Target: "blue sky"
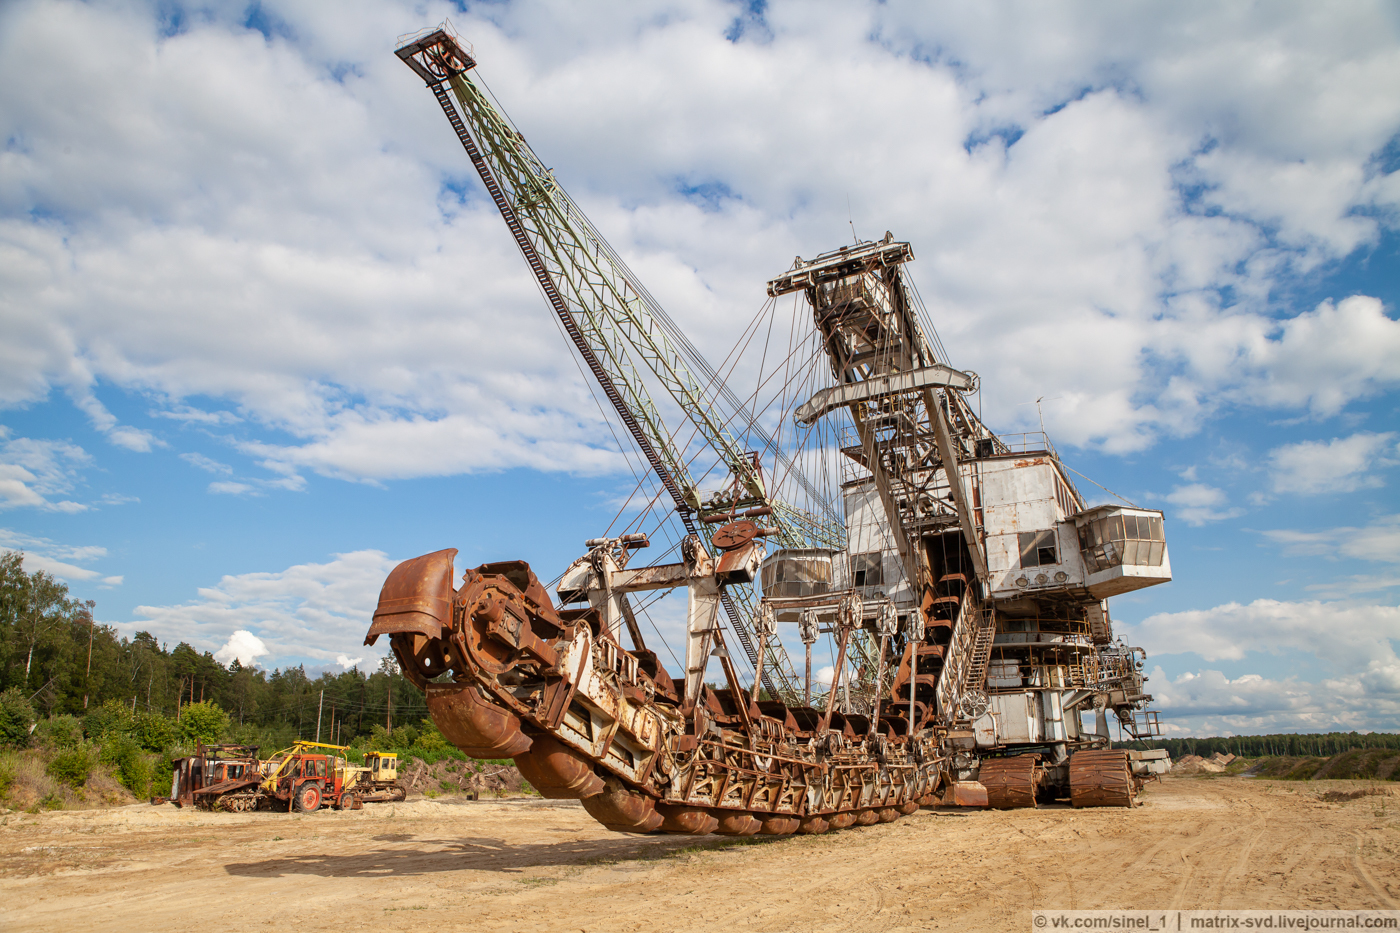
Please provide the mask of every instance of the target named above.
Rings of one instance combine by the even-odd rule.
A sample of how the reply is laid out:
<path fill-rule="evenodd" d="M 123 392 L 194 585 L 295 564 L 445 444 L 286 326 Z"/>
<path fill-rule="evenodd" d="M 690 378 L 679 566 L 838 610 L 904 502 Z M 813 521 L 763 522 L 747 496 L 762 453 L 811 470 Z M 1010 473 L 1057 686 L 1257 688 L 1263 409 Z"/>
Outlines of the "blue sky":
<path fill-rule="evenodd" d="M 448 18 L 476 50 L 483 75 L 535 149 L 702 351 L 718 361 L 764 301 L 763 283 L 800 256 L 889 230 L 914 244 L 913 276 L 955 365 L 982 375 L 982 416 L 998 431 L 1035 429 L 1035 397 L 1065 461 L 1107 488 L 1166 512 L 1175 581 L 1113 602 L 1118 627 L 1151 652 L 1152 687 L 1174 732 L 1400 728 L 1400 522 L 1394 485 L 1400 480 L 1400 98 L 1400 14 L 1394 4 L 1173 5 L 735 4 L 697 0 L 616 8 L 542 3 L 344 3 L 333 18 L 308 3 L 6 3 L 0 16 L 0 542 L 97 601 L 100 619 L 265 666 L 377 664 L 360 640 L 382 578 L 397 560 L 451 545 L 460 565 L 523 557 L 551 578 L 609 523 L 634 481 L 524 266 L 430 96 L 392 53 L 396 37 Z M 54 51 L 72 36 L 85 53 L 54 68 Z M 657 624 L 674 637 L 675 616 L 657 608 Z"/>

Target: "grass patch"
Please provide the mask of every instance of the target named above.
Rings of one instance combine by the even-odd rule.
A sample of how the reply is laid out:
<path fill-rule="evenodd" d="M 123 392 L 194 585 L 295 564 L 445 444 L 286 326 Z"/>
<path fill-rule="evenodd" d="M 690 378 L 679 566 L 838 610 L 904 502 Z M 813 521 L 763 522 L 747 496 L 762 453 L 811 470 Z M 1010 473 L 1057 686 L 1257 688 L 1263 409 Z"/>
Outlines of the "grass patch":
<path fill-rule="evenodd" d="M 1314 756 L 1299 757 L 1279 756 L 1256 759 L 1240 772 L 1227 769 L 1227 773 L 1243 773 L 1253 776 L 1289 781 L 1320 780 L 1369 780 L 1392 781 L 1400 780 L 1400 753 L 1392 749 L 1374 748 L 1370 749 L 1356 749 L 1326 758 Z"/>

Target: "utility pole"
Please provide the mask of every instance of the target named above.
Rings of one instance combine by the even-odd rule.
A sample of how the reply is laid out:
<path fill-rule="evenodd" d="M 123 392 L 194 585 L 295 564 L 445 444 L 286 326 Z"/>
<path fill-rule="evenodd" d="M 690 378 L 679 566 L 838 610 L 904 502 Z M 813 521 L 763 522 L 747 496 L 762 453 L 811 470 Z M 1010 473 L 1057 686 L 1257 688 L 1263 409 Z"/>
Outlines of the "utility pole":
<path fill-rule="evenodd" d="M 318 702 L 318 714 L 316 734 L 316 742 L 320 743 L 321 733 L 322 712 L 324 697 L 324 690 L 321 690 Z"/>
<path fill-rule="evenodd" d="M 94 601 L 88 600 L 86 604 L 89 621 L 89 627 L 90 633 L 85 682 L 85 691 L 83 708 L 87 710 L 89 703 L 90 680 L 92 653 L 93 647 L 94 625 L 95 625 L 93 611 L 95 605 Z"/>

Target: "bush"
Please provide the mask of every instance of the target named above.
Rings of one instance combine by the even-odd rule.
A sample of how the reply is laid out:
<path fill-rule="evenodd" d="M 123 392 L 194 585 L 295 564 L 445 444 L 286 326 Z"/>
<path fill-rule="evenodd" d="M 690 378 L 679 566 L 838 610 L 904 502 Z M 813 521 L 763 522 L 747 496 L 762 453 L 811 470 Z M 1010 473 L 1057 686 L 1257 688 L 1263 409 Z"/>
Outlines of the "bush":
<path fill-rule="evenodd" d="M 426 749 L 420 743 L 400 751 L 401 759 L 405 764 L 409 759 L 417 759 L 428 765 L 447 760 L 467 761 L 467 756 L 458 749 L 443 742 L 443 748 Z M 506 760 L 507 764 L 514 763 L 510 760 Z"/>
<path fill-rule="evenodd" d="M 177 736 L 176 725 L 174 721 L 158 713 L 137 713 L 134 720 L 131 734 L 143 749 L 152 752 L 163 752 L 173 744 Z"/>
<path fill-rule="evenodd" d="M 83 719 L 83 730 L 90 740 L 101 741 L 110 735 L 131 735 L 135 729 L 135 715 L 129 707 L 115 700 L 109 700 L 101 707 L 87 714 Z"/>
<path fill-rule="evenodd" d="M 452 747 L 439 732 L 434 731 L 420 736 L 413 747 L 428 752 L 442 752 L 447 750 Z"/>
<path fill-rule="evenodd" d="M 392 734 L 388 733 L 384 726 L 374 725 L 366 746 L 370 750 L 381 750 L 386 751 L 407 749 L 419 743 L 420 730 L 408 725 L 394 727 Z M 436 727 L 432 727 L 432 732 L 437 733 Z"/>
<path fill-rule="evenodd" d="M 95 763 L 90 750 L 85 745 L 60 752 L 53 757 L 45 768 L 46 773 L 54 779 L 75 789 L 84 786 Z"/>
<path fill-rule="evenodd" d="M 46 748 L 57 750 L 75 748 L 83 742 L 83 727 L 77 718 L 71 715 L 61 715 L 51 717 L 37 724 L 33 734 L 35 739 Z"/>
<path fill-rule="evenodd" d="M 6 799 L 9 791 L 16 779 L 16 771 L 13 765 L 9 761 L 0 763 L 0 800 Z"/>
<path fill-rule="evenodd" d="M 0 694 L 0 745 L 15 747 L 26 747 L 29 742 L 31 725 L 35 722 L 34 710 L 27 697 L 20 689 L 12 687 Z"/>
<path fill-rule="evenodd" d="M 179 735 L 188 742 L 197 742 L 210 743 L 218 741 L 229 729 L 230 721 L 228 714 L 212 701 L 204 701 L 185 706 L 180 714 L 178 725 Z"/>
<path fill-rule="evenodd" d="M 111 738 L 102 746 L 100 759 L 102 763 L 111 766 L 118 781 L 137 797 L 149 797 L 154 771 L 150 758 L 130 736 L 119 735 Z"/>

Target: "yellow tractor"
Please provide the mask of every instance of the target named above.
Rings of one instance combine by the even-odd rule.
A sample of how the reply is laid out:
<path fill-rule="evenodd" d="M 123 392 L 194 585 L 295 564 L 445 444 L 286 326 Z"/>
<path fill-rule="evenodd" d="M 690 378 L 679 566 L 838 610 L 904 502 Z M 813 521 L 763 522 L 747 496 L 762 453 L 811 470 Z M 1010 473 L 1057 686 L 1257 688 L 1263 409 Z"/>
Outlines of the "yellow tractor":
<path fill-rule="evenodd" d="M 343 785 L 347 794 L 353 794 L 357 802 L 381 802 L 402 801 L 406 796 L 406 789 L 397 783 L 398 758 L 395 752 L 372 751 L 366 754 L 364 766 L 346 765 Z"/>

